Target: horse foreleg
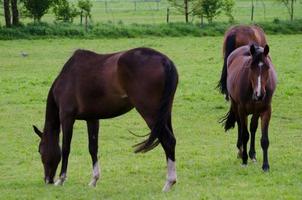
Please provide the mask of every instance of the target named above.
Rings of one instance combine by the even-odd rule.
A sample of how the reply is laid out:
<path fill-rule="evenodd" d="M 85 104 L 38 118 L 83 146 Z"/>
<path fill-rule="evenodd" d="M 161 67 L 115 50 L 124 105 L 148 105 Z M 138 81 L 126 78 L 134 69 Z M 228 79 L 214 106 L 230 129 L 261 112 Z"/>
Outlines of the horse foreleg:
<path fill-rule="evenodd" d="M 98 141 L 99 125 L 99 121 L 97 120 L 89 120 L 91 121 L 87 121 L 88 134 L 89 138 L 89 151 L 91 156 L 92 162 L 92 168 L 93 166 L 92 173 L 92 179 L 89 184 L 89 186 L 91 186 L 95 187 L 97 182 L 100 177 L 100 170 L 98 162 L 97 153 L 98 155 Z"/>
<path fill-rule="evenodd" d="M 269 144 L 268 131 L 269 123 L 271 115 L 271 108 L 269 105 L 269 107 L 265 112 L 261 114 L 261 124 L 262 134 L 261 141 L 261 145 L 263 152 L 263 163 L 262 168 L 264 172 L 268 171 L 270 167 L 269 168 L 268 155 L 268 150 Z"/>
<path fill-rule="evenodd" d="M 239 114 L 241 127 L 242 143 L 243 150 L 242 153 L 242 162 L 243 166 L 247 165 L 248 156 L 247 153 L 247 143 L 249 139 L 249 135 L 247 127 L 247 115 L 241 110 L 240 109 Z"/>
<path fill-rule="evenodd" d="M 63 185 L 63 184 L 66 179 L 67 175 L 67 171 L 68 159 L 70 151 L 70 144 L 71 142 L 73 129 L 74 119 L 69 118 L 67 119 L 63 119 L 62 122 L 63 141 L 62 144 L 62 162 L 60 176 L 58 180 L 55 183 L 56 187 L 58 185 Z"/>
<path fill-rule="evenodd" d="M 256 162 L 256 158 L 255 145 L 255 136 L 258 125 L 258 123 L 259 115 L 255 114 L 254 113 L 251 119 L 250 126 L 251 140 L 250 145 L 249 156 L 252 161 Z"/>
<path fill-rule="evenodd" d="M 241 125 L 240 120 L 237 121 L 238 133 L 237 142 L 236 147 L 237 145 L 238 151 L 237 158 L 242 158 L 243 147 L 242 138 Z"/>

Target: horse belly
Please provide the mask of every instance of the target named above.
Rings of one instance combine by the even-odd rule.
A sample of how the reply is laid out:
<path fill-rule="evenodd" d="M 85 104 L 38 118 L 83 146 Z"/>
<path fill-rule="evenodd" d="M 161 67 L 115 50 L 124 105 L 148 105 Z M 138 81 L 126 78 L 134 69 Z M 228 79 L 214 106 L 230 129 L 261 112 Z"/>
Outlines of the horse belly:
<path fill-rule="evenodd" d="M 103 99 L 97 100 L 96 98 L 92 104 L 92 102 L 88 102 L 82 103 L 79 107 L 78 112 L 76 118 L 85 120 L 86 119 L 104 119 L 116 117 L 121 115 L 129 111 L 133 108 L 133 106 L 130 102 L 127 97 L 121 97 L 118 99 Z"/>

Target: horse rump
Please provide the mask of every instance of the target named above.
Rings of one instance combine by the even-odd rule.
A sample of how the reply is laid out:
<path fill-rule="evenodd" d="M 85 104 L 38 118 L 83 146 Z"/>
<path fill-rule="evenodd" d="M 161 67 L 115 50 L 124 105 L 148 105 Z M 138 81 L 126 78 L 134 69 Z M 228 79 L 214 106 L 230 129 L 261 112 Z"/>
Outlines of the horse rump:
<path fill-rule="evenodd" d="M 160 107 L 155 124 L 152 128 L 148 138 L 145 140 L 133 146 L 136 147 L 135 152 L 136 153 L 142 152 L 143 153 L 150 151 L 158 145 L 163 137 L 169 138 L 173 138 L 175 140 L 174 136 L 172 132 L 165 130 L 167 129 L 167 125 L 168 119 L 171 114 L 170 106 L 173 101 L 174 93 L 175 93 L 178 81 L 178 76 L 176 68 L 173 62 L 169 60 L 164 60 L 163 63 L 164 71 L 165 75 L 165 79 L 163 95 L 161 99 Z M 169 134 L 170 135 L 165 135 L 165 134 Z"/>

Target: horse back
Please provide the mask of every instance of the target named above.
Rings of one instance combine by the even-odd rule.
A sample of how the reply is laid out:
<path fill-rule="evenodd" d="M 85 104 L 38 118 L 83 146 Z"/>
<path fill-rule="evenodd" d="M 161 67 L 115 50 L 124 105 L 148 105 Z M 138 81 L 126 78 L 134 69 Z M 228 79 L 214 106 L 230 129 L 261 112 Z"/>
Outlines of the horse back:
<path fill-rule="evenodd" d="M 53 92 L 56 101 L 60 109 L 61 113 L 65 113 L 70 115 L 74 115 L 74 117 L 79 119 L 92 118 L 108 118 L 116 116 L 128 111 L 132 108 L 132 107 L 126 97 L 124 99 L 125 93 L 119 83 L 117 74 L 118 66 L 117 62 L 123 52 L 117 52 L 119 53 L 101 55 L 90 51 L 82 50 L 77 50 L 64 66 L 61 72 L 54 83 Z"/>
<path fill-rule="evenodd" d="M 242 25 L 237 25 L 239 26 L 234 26 L 229 29 L 228 30 L 225 34 L 223 46 L 223 53 L 225 56 L 227 40 L 230 36 L 234 36 L 235 38 L 235 45 L 234 47 L 235 49 L 242 46 L 250 44 L 256 44 L 256 45 L 264 47 L 267 43 L 267 42 L 264 31 L 263 30 L 261 27 L 254 25 L 250 26 Z"/>

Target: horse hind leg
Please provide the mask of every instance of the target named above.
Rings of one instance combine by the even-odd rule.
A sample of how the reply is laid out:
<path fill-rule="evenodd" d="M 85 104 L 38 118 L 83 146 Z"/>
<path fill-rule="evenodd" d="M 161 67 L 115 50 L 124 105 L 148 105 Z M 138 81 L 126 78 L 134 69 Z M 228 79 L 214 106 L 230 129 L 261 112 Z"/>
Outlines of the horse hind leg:
<path fill-rule="evenodd" d="M 98 142 L 99 124 L 99 120 L 91 120 L 87 121 L 88 136 L 89 140 L 89 152 L 91 156 L 92 162 L 92 178 L 89 184 L 89 186 L 95 187 L 100 177 L 100 170 L 97 156 L 98 152 Z"/>
<path fill-rule="evenodd" d="M 165 184 L 162 190 L 167 193 L 177 181 L 176 167 L 175 160 L 175 152 L 176 140 L 173 133 L 171 119 L 171 110 L 170 108 L 167 115 L 167 119 L 161 119 L 166 121 L 162 122 L 164 123 L 160 123 L 162 127 L 158 127 L 156 128 L 157 132 L 156 134 L 160 144 L 161 144 L 165 152 L 167 165 L 167 176 Z M 138 111 L 144 119 L 151 130 L 154 129 L 155 125 L 158 120 L 158 115 L 155 111 L 158 109 L 154 109 L 159 106 L 155 104 L 150 102 L 146 104 L 146 101 L 142 104 L 143 103 L 134 103 L 135 106 Z"/>
<path fill-rule="evenodd" d="M 172 131 L 169 127 L 170 126 L 166 126 L 162 133 L 162 134 L 159 135 L 159 139 L 162 146 L 164 150 L 166 155 L 167 165 L 167 175 L 166 182 L 163 188 L 163 191 L 166 192 L 170 190 L 172 186 L 176 183 L 177 179 L 176 169 L 175 160 L 175 152 L 176 140 Z"/>

